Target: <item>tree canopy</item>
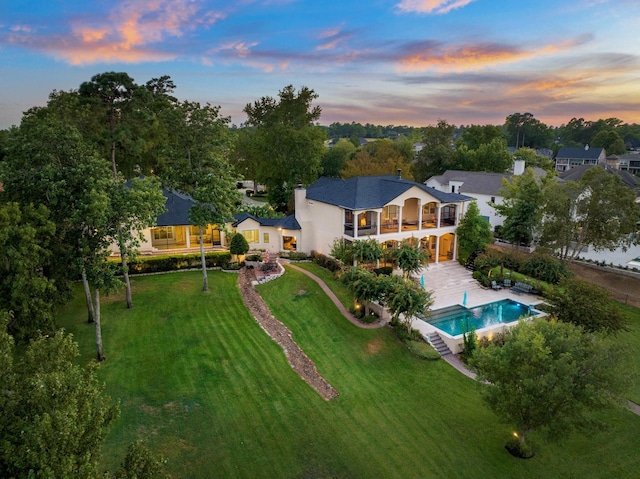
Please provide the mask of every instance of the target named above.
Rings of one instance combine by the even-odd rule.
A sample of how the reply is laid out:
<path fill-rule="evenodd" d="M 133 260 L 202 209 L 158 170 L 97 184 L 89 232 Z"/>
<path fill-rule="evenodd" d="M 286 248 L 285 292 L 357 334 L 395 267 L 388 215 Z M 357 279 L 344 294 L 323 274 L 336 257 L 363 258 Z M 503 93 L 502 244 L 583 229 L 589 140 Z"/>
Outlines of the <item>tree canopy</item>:
<path fill-rule="evenodd" d="M 0 327 L 0 407 L 2 411 L 0 417 L 0 477 L 61 477 L 94 478 L 99 476 L 99 466 L 100 447 L 109 426 L 118 414 L 117 408 L 104 393 L 104 387 L 98 380 L 94 363 L 85 370 L 75 363 L 79 354 L 77 345 L 61 330 L 49 336 L 41 336 L 33 340 L 24 352 L 14 359 L 12 338 L 6 333 L 6 320 L 2 319 Z"/>
<path fill-rule="evenodd" d="M 607 339 L 585 333 L 573 324 L 538 319 L 528 322 L 523 321 L 505 332 L 503 346 L 492 344 L 487 347 L 475 349 L 472 363 L 478 373 L 477 379 L 485 402 L 503 422 L 514 426 L 520 445 L 524 445 L 527 437 L 533 431 L 540 430 L 552 438 L 566 436 L 572 429 L 591 430 L 598 422 L 594 413 L 602 408 L 623 405 L 621 394 L 629 383 L 624 361 L 626 357 L 619 345 Z"/>
<path fill-rule="evenodd" d="M 628 320 L 606 290 L 600 287 L 576 278 L 566 278 L 561 281 L 559 288 L 555 288 L 552 293 L 547 299 L 551 306 L 552 313 L 558 320 L 583 327 L 586 331 L 597 332 L 616 333 L 627 329 Z"/>
<path fill-rule="evenodd" d="M 568 182 L 561 184 L 549 184 L 544 195 L 544 220 L 542 224 L 540 243 L 558 251 L 563 259 L 573 260 L 577 256 L 588 246 L 596 251 L 613 250 L 619 247 L 627 248 L 637 240 L 633 235 L 637 228 L 639 213 L 633 191 L 624 186 L 619 176 L 597 166 L 588 169 L 579 182 Z"/>
<path fill-rule="evenodd" d="M 467 209 L 456 231 L 458 238 L 458 259 L 461 264 L 464 264 L 472 253 L 477 250 L 482 249 L 493 241 L 493 236 L 490 223 L 481 216 L 476 201 L 471 201 L 468 205 Z"/>
<path fill-rule="evenodd" d="M 252 140 L 255 145 L 252 151 L 258 157 L 257 180 L 266 185 L 269 201 L 278 211 L 287 211 L 297 183 L 308 184 L 316 180 L 320 172 L 320 161 L 324 151 L 325 132 L 313 123 L 320 119 L 321 110 L 320 106 L 312 106 L 312 102 L 319 97 L 311 88 L 303 87 L 297 91 L 290 84 L 280 91 L 277 99 L 270 97 L 263 97 L 252 104 L 247 104 L 243 110 L 248 116 L 245 127 L 255 129 Z"/>

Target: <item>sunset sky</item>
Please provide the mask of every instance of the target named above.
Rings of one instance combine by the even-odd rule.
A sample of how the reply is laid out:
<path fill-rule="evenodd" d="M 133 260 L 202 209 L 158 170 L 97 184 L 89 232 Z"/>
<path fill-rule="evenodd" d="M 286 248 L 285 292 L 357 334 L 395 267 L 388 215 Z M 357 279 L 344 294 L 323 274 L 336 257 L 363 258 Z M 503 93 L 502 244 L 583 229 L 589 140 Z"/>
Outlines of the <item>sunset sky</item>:
<path fill-rule="evenodd" d="M 559 125 L 579 116 L 591 121 L 615 116 L 628 123 L 640 123 L 640 2 L 636 0 L 396 0 L 342 1 L 294 0 L 110 0 L 4 0 L 0 2 L 0 130 L 20 123 L 21 113 L 32 106 L 45 104 L 51 90 L 73 90 L 99 72 L 124 71 L 141 84 L 155 77 L 169 74 L 177 86 L 176 97 L 222 106 L 222 113 L 238 125 L 244 121 L 243 106 L 263 96 L 275 96 L 285 85 L 314 88 L 323 111 L 320 123 L 345 122 L 425 126 L 444 119 L 454 124 L 503 124 L 506 116 L 515 112 L 530 112 L 548 125 Z"/>

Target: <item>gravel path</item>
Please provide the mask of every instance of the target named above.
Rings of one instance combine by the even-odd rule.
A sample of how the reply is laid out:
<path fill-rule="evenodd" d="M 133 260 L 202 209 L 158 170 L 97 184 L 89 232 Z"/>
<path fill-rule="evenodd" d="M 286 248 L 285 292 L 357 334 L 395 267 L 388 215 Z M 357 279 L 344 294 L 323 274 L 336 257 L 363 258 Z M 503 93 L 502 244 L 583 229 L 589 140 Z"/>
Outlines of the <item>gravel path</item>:
<path fill-rule="evenodd" d="M 306 355 L 293 339 L 290 330 L 273 316 L 267 305 L 258 293 L 252 283 L 255 279 L 255 271 L 244 268 L 239 276 L 238 283 L 241 295 L 246 306 L 263 329 L 275 342 L 281 346 L 289 363 L 294 371 L 306 382 L 318 392 L 322 398 L 328 401 L 338 396 L 338 391 L 329 384 L 318 372 L 315 365 Z"/>

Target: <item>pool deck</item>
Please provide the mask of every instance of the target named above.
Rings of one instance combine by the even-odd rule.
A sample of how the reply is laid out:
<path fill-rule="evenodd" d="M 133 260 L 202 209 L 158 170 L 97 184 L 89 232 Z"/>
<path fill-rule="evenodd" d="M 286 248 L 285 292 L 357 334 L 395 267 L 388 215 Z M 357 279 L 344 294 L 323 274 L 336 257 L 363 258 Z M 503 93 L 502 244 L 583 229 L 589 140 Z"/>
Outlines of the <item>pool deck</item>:
<path fill-rule="evenodd" d="M 435 310 L 456 305 L 463 305 L 469 308 L 505 299 L 509 299 L 527 305 L 533 305 L 543 302 L 538 296 L 524 293 L 518 294 L 506 289 L 495 290 L 488 288 L 484 288 L 472 276 L 472 272 L 466 269 L 454 260 L 444 263 L 432 264 L 427 268 L 415 275 L 418 280 L 424 276 L 424 289 L 433 291 L 433 304 L 430 310 Z M 416 320 L 412 323 L 414 328 L 419 330 L 425 336 L 439 330 L 433 326 L 421 320 Z M 466 304 L 463 303 L 466 295 Z"/>

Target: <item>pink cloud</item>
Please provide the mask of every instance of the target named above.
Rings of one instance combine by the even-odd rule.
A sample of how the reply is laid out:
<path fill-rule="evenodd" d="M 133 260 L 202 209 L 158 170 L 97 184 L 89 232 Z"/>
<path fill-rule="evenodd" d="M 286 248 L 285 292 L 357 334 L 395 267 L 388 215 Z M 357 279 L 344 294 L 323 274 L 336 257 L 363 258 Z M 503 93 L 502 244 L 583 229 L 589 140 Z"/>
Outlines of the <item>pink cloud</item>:
<path fill-rule="evenodd" d="M 435 14 L 446 14 L 452 10 L 466 6 L 474 0 L 403 0 L 395 6 L 399 9 L 404 12 L 410 13 L 414 12 L 418 13 Z"/>
<path fill-rule="evenodd" d="M 55 57 L 74 65 L 87 64 L 99 62 L 121 62 L 160 61 L 171 59 L 175 55 L 152 47 L 168 37 L 180 37 L 197 26 L 210 25 L 225 17 L 222 12 L 202 11 L 201 0 L 125 0 L 116 6 L 110 15 L 103 19 L 98 19 L 89 24 L 73 23 L 70 33 L 43 40 L 36 37 L 16 34 L 10 38 L 10 42 L 52 53 Z"/>
<path fill-rule="evenodd" d="M 434 69 L 440 71 L 462 71 L 477 70 L 489 66 L 526 60 L 549 55 L 568 50 L 589 40 L 586 36 L 555 44 L 551 44 L 538 48 L 526 50 L 515 46 L 492 43 L 448 46 L 430 43 L 412 45 L 407 53 L 403 54 L 399 60 L 399 70 L 403 72 L 419 72 Z"/>

